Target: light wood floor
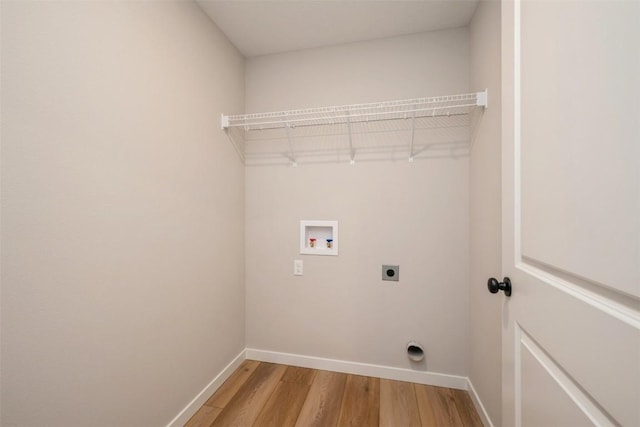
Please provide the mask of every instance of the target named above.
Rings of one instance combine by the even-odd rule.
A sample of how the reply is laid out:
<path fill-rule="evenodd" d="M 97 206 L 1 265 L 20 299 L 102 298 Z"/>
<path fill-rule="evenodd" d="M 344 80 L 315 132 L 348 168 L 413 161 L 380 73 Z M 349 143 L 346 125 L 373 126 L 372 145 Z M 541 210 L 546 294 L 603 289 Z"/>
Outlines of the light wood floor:
<path fill-rule="evenodd" d="M 466 391 L 353 375 L 246 360 L 187 423 L 186 427 L 205 426 L 273 426 L 324 427 L 343 426 L 366 427 L 383 426 L 398 427 L 421 426 L 483 426 Z"/>

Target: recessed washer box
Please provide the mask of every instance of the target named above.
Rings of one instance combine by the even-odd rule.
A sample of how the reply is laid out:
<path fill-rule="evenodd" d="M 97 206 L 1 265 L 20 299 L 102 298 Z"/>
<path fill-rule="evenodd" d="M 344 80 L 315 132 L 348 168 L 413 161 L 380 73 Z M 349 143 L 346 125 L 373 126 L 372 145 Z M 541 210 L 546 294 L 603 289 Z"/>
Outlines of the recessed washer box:
<path fill-rule="evenodd" d="M 338 256 L 338 221 L 312 220 L 300 220 L 300 254 L 317 255 L 329 255 Z"/>

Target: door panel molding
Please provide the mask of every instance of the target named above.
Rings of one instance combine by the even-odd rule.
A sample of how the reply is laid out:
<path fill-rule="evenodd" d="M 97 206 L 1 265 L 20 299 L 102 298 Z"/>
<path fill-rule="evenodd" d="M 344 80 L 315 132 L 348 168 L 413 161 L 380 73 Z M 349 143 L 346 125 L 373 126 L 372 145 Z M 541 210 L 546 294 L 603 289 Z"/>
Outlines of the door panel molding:
<path fill-rule="evenodd" d="M 522 77 L 521 69 L 522 65 L 522 0 L 513 0 L 513 9 L 513 134 L 514 202 L 513 223 L 514 231 L 514 264 L 523 271 L 533 274 L 550 285 L 579 298 L 586 302 L 602 309 L 619 319 L 640 328 L 640 298 L 636 295 L 625 293 L 618 287 L 592 280 L 558 266 L 555 266 L 524 253 L 523 248 L 522 199 Z"/>
<path fill-rule="evenodd" d="M 600 426 L 614 427 L 618 425 L 611 416 L 568 375 L 561 366 L 554 361 L 549 355 L 520 325 L 516 323 L 516 333 L 517 341 L 516 358 L 517 400 L 516 402 L 518 426 L 520 426 L 523 414 L 522 390 L 523 372 L 523 361 L 526 354 L 531 355 L 533 359 L 549 376 L 562 391 L 567 398 L 572 401 L 578 410 L 595 425 Z"/>
<path fill-rule="evenodd" d="M 563 274 L 560 271 L 549 266 L 542 268 L 539 264 L 528 259 L 523 259 L 521 263 L 516 264 L 516 268 L 521 271 L 535 277 L 545 283 L 599 310 L 614 318 L 627 324 L 635 328 L 640 329 L 640 303 L 633 297 L 626 297 L 617 292 L 611 291 L 601 286 L 598 286 L 600 292 L 596 291 L 588 282 L 569 273 Z M 514 293 L 517 292 L 516 284 L 514 284 Z"/>
<path fill-rule="evenodd" d="M 528 258 L 612 289 L 640 299 L 639 240 L 632 238 L 640 232 L 634 200 L 638 201 L 637 142 L 637 95 L 640 88 L 638 75 L 637 42 L 630 42 L 639 32 L 630 29 L 640 23 L 640 8 L 637 2 L 541 2 L 516 0 L 515 41 L 517 67 L 515 71 L 516 158 L 517 236 L 518 261 Z M 546 22 L 545 29 L 540 29 L 540 22 Z"/>
<path fill-rule="evenodd" d="M 514 310 L 514 322 L 559 366 L 577 384 L 616 420 L 623 425 L 637 425 L 640 419 L 637 407 L 626 404 L 640 396 L 640 385 L 637 381 L 640 356 L 640 336 L 637 328 L 611 315 L 604 310 L 552 286 L 548 286 L 529 273 L 523 273 L 519 269 L 515 276 L 523 280 L 528 277 L 532 282 L 523 289 L 523 294 L 518 297 L 515 293 L 510 300 L 511 306 Z M 517 349 L 522 339 L 516 336 L 513 348 Z"/>

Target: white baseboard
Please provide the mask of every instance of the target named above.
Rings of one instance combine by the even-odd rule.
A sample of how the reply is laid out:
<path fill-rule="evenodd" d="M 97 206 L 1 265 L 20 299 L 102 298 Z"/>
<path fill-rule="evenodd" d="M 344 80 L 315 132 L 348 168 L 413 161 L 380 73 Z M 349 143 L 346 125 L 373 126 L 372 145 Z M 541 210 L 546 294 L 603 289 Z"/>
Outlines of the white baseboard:
<path fill-rule="evenodd" d="M 198 410 L 207 400 L 241 364 L 246 358 L 246 350 L 243 350 L 193 399 L 166 427 L 183 427 L 185 424 Z"/>
<path fill-rule="evenodd" d="M 470 380 L 466 377 L 422 371 L 346 361 L 247 348 L 241 352 L 172 420 L 166 427 L 182 427 L 208 399 L 241 364 L 246 359 L 275 363 L 308 368 L 389 379 L 463 390 L 468 390 L 473 403 L 485 427 L 494 427 L 487 412 Z"/>
<path fill-rule="evenodd" d="M 485 427 L 494 427 L 493 423 L 492 423 L 490 418 L 486 409 L 482 403 L 471 381 L 468 378 L 468 391 L 472 401 Z"/>
<path fill-rule="evenodd" d="M 276 352 L 246 348 L 246 355 L 247 359 L 315 369 L 382 378 L 457 389 L 467 390 L 469 383 L 466 377 L 429 372 L 353 362 Z"/>

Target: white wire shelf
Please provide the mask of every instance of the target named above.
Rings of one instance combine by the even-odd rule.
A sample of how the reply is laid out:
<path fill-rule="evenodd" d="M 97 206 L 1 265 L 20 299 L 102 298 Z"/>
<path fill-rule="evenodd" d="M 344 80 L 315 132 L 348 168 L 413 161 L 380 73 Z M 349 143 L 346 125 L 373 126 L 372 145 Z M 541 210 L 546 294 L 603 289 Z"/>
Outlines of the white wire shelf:
<path fill-rule="evenodd" d="M 471 123 L 470 116 L 473 112 L 484 110 L 488 104 L 488 95 L 486 91 L 465 94 L 361 104 L 226 116 L 222 115 L 221 124 L 243 160 L 247 164 L 267 164 L 288 163 L 294 165 L 300 163 L 349 160 L 353 164 L 357 156 L 364 159 L 383 158 L 385 150 L 396 155 L 404 150 L 410 161 L 428 149 L 431 155 L 435 148 L 457 149 L 469 143 Z"/>

